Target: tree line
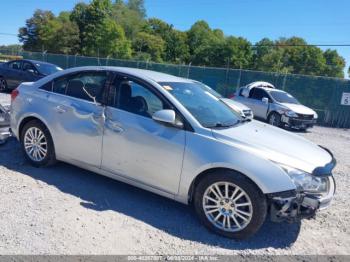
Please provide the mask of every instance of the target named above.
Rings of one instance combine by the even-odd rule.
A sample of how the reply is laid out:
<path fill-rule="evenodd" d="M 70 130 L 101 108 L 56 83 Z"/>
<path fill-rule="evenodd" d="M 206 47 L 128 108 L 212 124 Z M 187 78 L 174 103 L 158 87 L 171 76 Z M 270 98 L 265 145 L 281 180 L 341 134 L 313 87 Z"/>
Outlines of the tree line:
<path fill-rule="evenodd" d="M 170 24 L 157 18 L 147 18 L 143 0 L 114 0 L 93 0 L 89 3 L 77 3 L 71 11 L 61 12 L 57 17 L 50 11 L 36 10 L 31 18 L 27 19 L 25 26 L 20 28 L 18 36 L 24 50 L 90 56 L 108 57 L 122 59 L 133 59 L 157 62 L 182 63 L 203 66 L 225 67 L 287 73 L 318 75 L 337 77 L 344 77 L 345 60 L 334 50 L 328 49 L 324 51 L 318 47 L 307 45 L 306 41 L 300 37 L 282 38 L 275 40 L 265 38 L 254 44 L 242 37 L 226 36 L 221 29 L 213 29 L 204 21 L 199 21 L 192 25 L 188 31 L 181 31 L 176 29 Z"/>

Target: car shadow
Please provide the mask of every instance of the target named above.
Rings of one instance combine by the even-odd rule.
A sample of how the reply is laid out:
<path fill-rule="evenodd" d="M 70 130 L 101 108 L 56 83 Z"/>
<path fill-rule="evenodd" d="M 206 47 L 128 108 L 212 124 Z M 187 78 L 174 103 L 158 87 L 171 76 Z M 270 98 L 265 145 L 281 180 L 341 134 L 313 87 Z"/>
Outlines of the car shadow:
<path fill-rule="evenodd" d="M 8 143 L 0 147 L 0 165 L 46 183 L 46 184 L 54 186 L 62 192 L 82 199 L 81 204 L 83 207 L 97 211 L 103 211 L 110 210 L 127 215 L 148 224 L 173 236 L 186 240 L 194 241 L 233 250 L 256 249 L 267 248 L 271 247 L 276 248 L 282 248 L 289 247 L 297 240 L 300 230 L 300 223 L 292 224 L 283 223 L 277 224 L 269 222 L 265 223 L 257 234 L 247 240 L 239 241 L 234 241 L 214 234 L 205 229 L 197 219 L 194 213 L 190 207 L 160 196 L 88 171 L 63 163 L 58 163 L 56 166 L 48 168 L 36 168 L 29 165 L 24 159 L 18 142 L 11 138 Z"/>

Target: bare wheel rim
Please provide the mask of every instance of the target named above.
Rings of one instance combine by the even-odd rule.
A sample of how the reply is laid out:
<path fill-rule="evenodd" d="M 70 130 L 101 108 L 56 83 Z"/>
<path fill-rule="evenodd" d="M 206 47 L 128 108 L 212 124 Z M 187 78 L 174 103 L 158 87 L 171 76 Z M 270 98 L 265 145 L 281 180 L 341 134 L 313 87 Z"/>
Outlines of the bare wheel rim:
<path fill-rule="evenodd" d="M 243 230 L 251 221 L 253 214 L 253 209 L 251 201 L 247 193 L 240 187 L 230 182 L 216 182 L 208 187 L 204 193 L 202 202 L 204 213 L 211 224 L 220 229 L 229 232 L 237 232 Z"/>
<path fill-rule="evenodd" d="M 26 153 L 30 158 L 32 160 L 36 162 L 40 162 L 41 161 L 46 157 L 48 148 L 47 144 L 47 140 L 44 134 L 39 128 L 35 127 L 30 127 L 26 132 L 24 136 L 24 145 Z"/>

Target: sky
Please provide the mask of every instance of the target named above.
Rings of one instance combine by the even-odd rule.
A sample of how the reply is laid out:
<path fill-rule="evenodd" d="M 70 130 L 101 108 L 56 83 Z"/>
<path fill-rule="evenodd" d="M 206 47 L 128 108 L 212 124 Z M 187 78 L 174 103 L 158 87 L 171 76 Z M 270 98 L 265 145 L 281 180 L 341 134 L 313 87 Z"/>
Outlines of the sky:
<path fill-rule="evenodd" d="M 173 25 L 180 30 L 187 30 L 198 20 L 206 20 L 212 28 L 222 29 L 226 35 L 241 36 L 254 43 L 266 37 L 274 40 L 283 37 L 299 36 L 305 39 L 310 44 L 350 44 L 350 0 L 345 0 L 144 0 L 148 17 L 157 17 Z M 65 10 L 71 10 L 78 0 L 0 0 L 0 45 L 18 43 L 17 36 L 1 34 L 17 34 L 18 28 L 24 25 L 27 18 L 31 17 L 35 9 L 51 10 L 56 14 Z M 346 72 L 350 65 L 350 47 L 330 47 L 337 50 L 347 61 Z"/>

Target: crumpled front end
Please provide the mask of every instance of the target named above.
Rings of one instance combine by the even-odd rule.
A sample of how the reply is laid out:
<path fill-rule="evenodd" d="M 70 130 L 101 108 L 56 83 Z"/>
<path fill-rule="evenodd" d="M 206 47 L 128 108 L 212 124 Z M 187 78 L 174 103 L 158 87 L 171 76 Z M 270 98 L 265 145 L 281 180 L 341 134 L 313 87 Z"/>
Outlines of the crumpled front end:
<path fill-rule="evenodd" d="M 270 217 L 272 221 L 277 222 L 287 221 L 288 222 L 294 222 L 304 218 L 312 218 L 316 215 L 317 211 L 328 207 L 330 204 L 335 192 L 335 182 L 333 176 L 330 176 L 326 178 L 328 180 L 327 185 L 327 192 L 322 194 L 313 194 L 305 192 L 301 192 L 296 190 L 283 192 L 274 194 L 271 194 L 268 196 L 270 204 Z"/>
<path fill-rule="evenodd" d="M 324 148 L 332 157 L 332 161 L 324 166 L 315 168 L 313 172 L 308 176 L 317 181 L 318 181 L 321 186 L 315 187 L 314 191 L 309 188 L 305 188 L 299 181 L 295 180 L 296 190 L 292 190 L 288 191 L 270 194 L 268 195 L 268 199 L 270 206 L 270 217 L 272 221 L 277 222 L 285 221 L 292 222 L 305 218 L 311 218 L 315 216 L 318 210 L 321 210 L 329 206 L 335 193 L 336 186 L 332 171 L 336 164 L 336 160 L 328 149 Z"/>

